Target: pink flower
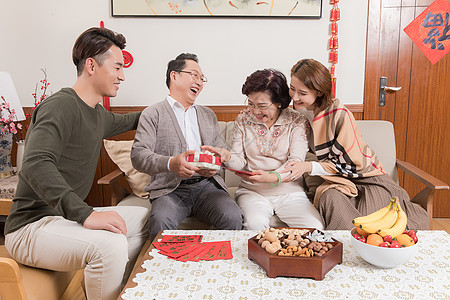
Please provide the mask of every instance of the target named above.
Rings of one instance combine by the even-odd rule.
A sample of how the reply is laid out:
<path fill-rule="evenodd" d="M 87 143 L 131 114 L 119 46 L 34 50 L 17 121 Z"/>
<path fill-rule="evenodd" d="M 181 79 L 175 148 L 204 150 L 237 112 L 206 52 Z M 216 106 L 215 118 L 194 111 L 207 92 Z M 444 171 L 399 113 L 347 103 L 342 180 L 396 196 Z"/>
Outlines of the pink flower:
<path fill-rule="evenodd" d="M 19 123 L 16 124 L 15 121 L 17 118 L 15 110 L 10 108 L 10 105 L 2 95 L 0 99 L 4 102 L 0 105 L 0 121 L 1 135 L 5 135 L 10 133 L 14 135 L 14 136 L 18 141 L 18 137 L 15 135 L 19 132 L 18 131 L 17 129 L 21 129 L 22 125 Z"/>
<path fill-rule="evenodd" d="M 47 78 L 46 69 L 41 69 L 44 75 L 44 79 L 39 81 L 39 82 L 43 84 L 39 86 L 41 91 L 39 93 L 38 88 L 39 84 L 36 84 L 34 93 L 32 93 L 34 100 L 35 107 L 33 109 L 39 105 L 39 104 L 45 100 L 48 95 L 47 94 L 47 88 L 50 83 L 47 80 Z"/>

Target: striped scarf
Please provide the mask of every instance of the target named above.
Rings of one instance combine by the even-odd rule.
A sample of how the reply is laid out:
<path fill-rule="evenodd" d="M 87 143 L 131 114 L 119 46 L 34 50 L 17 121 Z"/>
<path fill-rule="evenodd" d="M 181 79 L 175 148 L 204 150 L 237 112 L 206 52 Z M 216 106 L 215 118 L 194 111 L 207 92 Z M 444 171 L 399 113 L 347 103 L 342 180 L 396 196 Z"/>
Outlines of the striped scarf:
<path fill-rule="evenodd" d="M 314 143 L 316 155 L 321 166 L 328 172 L 337 175 L 321 176 L 325 181 L 322 185 L 317 188 L 314 200 L 314 205 L 318 207 L 318 200 L 323 192 L 330 188 L 335 188 L 349 196 L 354 197 L 358 194 L 356 187 L 350 179 L 357 178 L 375 176 L 385 174 L 382 164 L 378 159 L 376 155 L 363 140 L 361 134 L 357 128 L 353 114 L 336 98 L 334 103 L 324 110 L 318 113 L 313 120 L 312 124 L 312 128 L 314 136 Z"/>

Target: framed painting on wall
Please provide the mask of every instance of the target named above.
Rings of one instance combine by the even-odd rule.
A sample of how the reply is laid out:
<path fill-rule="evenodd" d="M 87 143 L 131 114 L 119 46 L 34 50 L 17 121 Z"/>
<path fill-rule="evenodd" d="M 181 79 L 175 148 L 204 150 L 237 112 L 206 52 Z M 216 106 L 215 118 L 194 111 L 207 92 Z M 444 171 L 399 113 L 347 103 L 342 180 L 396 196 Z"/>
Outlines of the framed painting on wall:
<path fill-rule="evenodd" d="M 321 16 L 322 0 L 267 0 L 265 1 L 243 0 L 142 0 L 112 0 L 112 17 L 218 17 L 277 17 L 320 18 Z"/>

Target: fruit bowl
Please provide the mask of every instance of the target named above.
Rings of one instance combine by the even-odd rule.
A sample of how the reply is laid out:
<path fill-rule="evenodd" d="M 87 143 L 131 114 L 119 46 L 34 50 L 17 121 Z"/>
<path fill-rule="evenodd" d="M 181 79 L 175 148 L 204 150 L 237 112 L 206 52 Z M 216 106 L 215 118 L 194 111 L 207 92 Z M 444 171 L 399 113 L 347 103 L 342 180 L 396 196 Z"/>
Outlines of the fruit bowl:
<path fill-rule="evenodd" d="M 407 262 L 410 258 L 414 256 L 418 250 L 418 246 L 417 243 L 412 246 L 401 248 L 387 248 L 383 247 L 375 246 L 358 241 L 353 235 L 357 232 L 355 227 L 351 232 L 351 242 L 354 248 L 357 252 L 363 259 L 371 264 L 381 268 L 393 268 L 397 266 Z"/>

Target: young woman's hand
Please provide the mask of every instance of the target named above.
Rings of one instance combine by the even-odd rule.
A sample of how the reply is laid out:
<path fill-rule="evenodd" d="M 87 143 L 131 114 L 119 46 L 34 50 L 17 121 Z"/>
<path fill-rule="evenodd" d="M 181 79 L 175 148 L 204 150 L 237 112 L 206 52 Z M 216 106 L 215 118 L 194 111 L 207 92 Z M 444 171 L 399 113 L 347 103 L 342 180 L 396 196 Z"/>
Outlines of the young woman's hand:
<path fill-rule="evenodd" d="M 298 179 L 306 172 L 311 172 L 312 168 L 312 166 L 311 162 L 290 161 L 292 162 L 287 163 L 285 167 L 280 173 L 286 173 L 290 172 L 290 174 L 283 179 L 282 182 L 287 182 L 294 181 Z"/>

